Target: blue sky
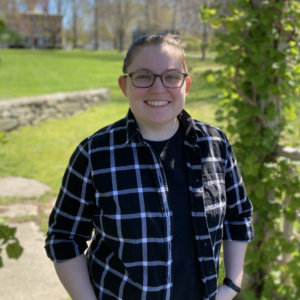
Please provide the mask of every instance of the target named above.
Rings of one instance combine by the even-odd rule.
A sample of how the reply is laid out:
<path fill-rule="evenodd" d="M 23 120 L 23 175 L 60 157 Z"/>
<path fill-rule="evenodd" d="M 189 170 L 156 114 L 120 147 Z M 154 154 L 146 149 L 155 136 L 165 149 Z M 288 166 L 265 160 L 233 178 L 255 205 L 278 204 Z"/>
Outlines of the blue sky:
<path fill-rule="evenodd" d="M 57 14 L 55 13 L 57 13 L 56 2 L 55 0 L 49 0 L 49 13 Z M 65 13 L 63 19 L 63 26 L 66 27 L 66 25 L 71 16 L 71 14 L 69 10 L 65 10 Z"/>

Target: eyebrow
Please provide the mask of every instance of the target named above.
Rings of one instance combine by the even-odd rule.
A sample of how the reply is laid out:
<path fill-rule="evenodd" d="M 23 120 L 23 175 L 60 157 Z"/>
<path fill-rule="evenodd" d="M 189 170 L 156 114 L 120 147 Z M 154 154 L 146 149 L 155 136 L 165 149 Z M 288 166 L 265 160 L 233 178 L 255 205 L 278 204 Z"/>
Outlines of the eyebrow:
<path fill-rule="evenodd" d="M 137 72 L 144 71 L 148 72 L 153 73 L 152 70 L 151 70 L 147 68 L 140 68 L 134 71 L 135 72 L 130 72 L 132 73 Z M 172 69 L 168 69 L 164 70 L 164 74 L 166 72 L 171 72 L 173 71 L 181 73 L 181 71 L 175 68 L 170 68 Z"/>

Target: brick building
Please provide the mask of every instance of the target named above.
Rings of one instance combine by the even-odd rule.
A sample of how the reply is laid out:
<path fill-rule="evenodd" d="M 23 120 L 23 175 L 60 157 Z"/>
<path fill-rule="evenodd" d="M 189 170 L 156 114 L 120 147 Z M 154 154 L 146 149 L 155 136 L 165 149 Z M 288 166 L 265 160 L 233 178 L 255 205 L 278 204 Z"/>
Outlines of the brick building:
<path fill-rule="evenodd" d="M 17 33 L 23 38 L 23 42 L 13 42 L 8 45 L 4 45 L 7 47 L 34 48 L 44 49 L 47 48 L 62 48 L 62 15 L 53 15 L 43 12 L 35 11 L 23 13 L 15 13 L 5 14 L 4 21 L 7 27 L 8 27 Z"/>

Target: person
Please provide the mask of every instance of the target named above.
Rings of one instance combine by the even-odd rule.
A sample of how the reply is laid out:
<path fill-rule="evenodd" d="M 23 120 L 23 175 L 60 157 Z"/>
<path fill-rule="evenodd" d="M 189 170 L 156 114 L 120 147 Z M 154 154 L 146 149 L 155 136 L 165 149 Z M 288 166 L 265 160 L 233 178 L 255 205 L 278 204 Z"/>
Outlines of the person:
<path fill-rule="evenodd" d="M 177 300 L 206 299 L 229 300 L 235 297 L 241 286 L 245 251 L 254 234 L 251 217 L 252 205 L 247 195 L 233 150 L 225 134 L 219 129 L 194 119 L 183 109 L 191 84 L 183 49 L 177 37 L 167 33 L 158 33 L 140 37 L 133 42 L 124 59 L 123 75 L 118 78 L 119 85 L 130 106 L 126 117 L 100 130 L 80 143 L 73 154 L 64 175 L 59 195 L 49 219 L 49 227 L 45 246 L 48 257 L 53 261 L 59 278 L 73 300 L 118 299 L 131 300 L 152 299 Z M 219 256 L 222 240 L 226 278 L 223 284 L 217 287 Z M 86 254 L 87 242 L 92 238 Z"/>

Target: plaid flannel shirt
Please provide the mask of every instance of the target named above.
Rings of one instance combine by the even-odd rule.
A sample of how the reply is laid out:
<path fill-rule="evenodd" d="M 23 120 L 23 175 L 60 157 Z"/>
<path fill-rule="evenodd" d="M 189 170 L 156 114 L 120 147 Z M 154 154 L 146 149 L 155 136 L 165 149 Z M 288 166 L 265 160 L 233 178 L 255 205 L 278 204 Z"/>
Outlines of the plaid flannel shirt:
<path fill-rule="evenodd" d="M 45 247 L 49 258 L 58 263 L 71 259 L 83 253 L 87 247 L 87 241 L 93 238 L 86 255 L 91 281 L 98 299 L 121 299 L 138 300 L 145 299 L 166 300 L 173 299 L 172 284 L 172 252 L 173 221 L 167 183 L 161 161 L 142 136 L 130 109 L 125 118 L 100 130 L 79 144 L 72 156 L 63 178 L 62 186 L 49 220 L 49 228 Z M 216 296 L 219 256 L 222 239 L 243 242 L 250 242 L 254 234 L 251 221 L 252 205 L 247 195 L 233 151 L 224 133 L 219 129 L 194 120 L 183 110 L 178 117 L 183 126 L 185 134 L 184 146 L 190 198 L 191 212 L 197 249 L 197 253 L 203 288 L 203 299 L 214 300 Z"/>

